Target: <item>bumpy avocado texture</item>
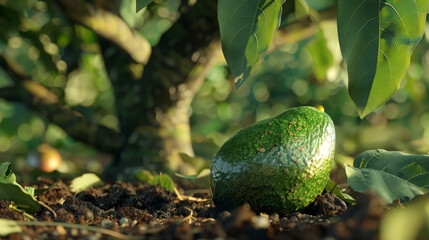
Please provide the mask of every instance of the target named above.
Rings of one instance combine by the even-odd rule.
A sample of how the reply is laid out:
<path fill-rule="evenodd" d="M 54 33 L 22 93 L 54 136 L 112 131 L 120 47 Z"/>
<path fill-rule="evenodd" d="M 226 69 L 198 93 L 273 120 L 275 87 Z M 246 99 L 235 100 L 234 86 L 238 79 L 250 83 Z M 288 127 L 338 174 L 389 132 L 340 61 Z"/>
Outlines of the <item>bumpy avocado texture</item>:
<path fill-rule="evenodd" d="M 211 163 L 210 180 L 214 203 L 218 207 L 225 209 L 230 209 L 249 202 L 253 210 L 270 213 L 287 213 L 301 209 L 314 201 L 317 195 L 321 193 L 328 180 L 333 161 L 335 146 L 335 127 L 330 117 L 325 113 L 313 107 L 304 106 L 289 109 L 275 117 L 250 125 L 244 128 L 226 142 L 215 155 Z"/>

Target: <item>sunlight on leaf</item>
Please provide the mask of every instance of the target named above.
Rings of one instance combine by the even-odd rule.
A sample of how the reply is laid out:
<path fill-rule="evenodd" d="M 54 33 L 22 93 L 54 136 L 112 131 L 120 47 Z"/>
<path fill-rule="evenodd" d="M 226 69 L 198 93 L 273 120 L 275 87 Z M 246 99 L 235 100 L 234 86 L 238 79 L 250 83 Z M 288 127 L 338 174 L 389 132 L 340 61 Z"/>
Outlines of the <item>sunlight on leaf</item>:
<path fill-rule="evenodd" d="M 0 218 L 0 236 L 4 237 L 10 234 L 14 233 L 18 233 L 22 232 L 22 228 L 20 227 L 16 221 L 7 219 Z"/>
<path fill-rule="evenodd" d="M 136 175 L 135 175 L 137 179 L 143 182 L 147 182 L 151 181 L 154 177 L 152 173 L 150 171 L 146 170 L 141 170 L 137 172 Z"/>
<path fill-rule="evenodd" d="M 327 41 L 324 36 L 322 28 L 319 28 L 316 34 L 316 39 L 310 43 L 307 47 L 312 59 L 313 72 L 318 82 L 323 82 L 326 78 L 329 68 L 333 65 L 334 61 L 333 55 L 327 45 Z"/>
<path fill-rule="evenodd" d="M 361 119 L 383 104 L 398 90 L 400 82 L 404 77 L 410 65 L 410 57 L 415 47 L 424 34 L 426 14 L 429 4 L 429 0 L 402 1 L 390 0 L 385 1 L 371 0 L 360 0 L 354 1 L 338 0 L 338 28 L 339 40 L 342 54 L 347 64 L 349 80 L 349 93 L 356 106 Z"/>
<path fill-rule="evenodd" d="M 102 180 L 95 174 L 93 173 L 86 173 L 81 176 L 74 179 L 72 181 L 70 185 L 70 190 L 73 192 L 77 193 L 88 190 L 91 187 L 98 186 L 103 184 Z"/>
<path fill-rule="evenodd" d="M 421 199 L 414 201 L 408 205 L 404 208 L 394 209 L 386 213 L 381 222 L 380 231 L 380 240 L 397 240 L 420 239 L 427 239 L 429 231 L 429 199 L 427 195 Z"/>
<path fill-rule="evenodd" d="M 219 0 L 218 5 L 218 17 L 223 53 L 234 77 L 234 83 L 238 89 L 250 75 L 252 71 L 263 59 L 272 41 L 274 34 L 280 23 L 282 0 L 239 0 L 233 1 L 223 0 Z"/>

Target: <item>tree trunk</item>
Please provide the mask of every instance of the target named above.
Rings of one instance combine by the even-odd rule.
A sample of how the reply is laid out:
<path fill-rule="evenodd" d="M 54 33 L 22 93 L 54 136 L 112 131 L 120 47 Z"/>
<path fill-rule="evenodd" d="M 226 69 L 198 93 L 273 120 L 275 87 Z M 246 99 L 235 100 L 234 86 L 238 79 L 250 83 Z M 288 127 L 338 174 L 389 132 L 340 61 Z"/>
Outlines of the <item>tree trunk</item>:
<path fill-rule="evenodd" d="M 200 88 L 209 70 L 215 63 L 221 52 L 216 13 L 216 1 L 201 1 L 192 6 L 188 6 L 188 1 L 182 1 L 181 8 L 181 17 L 163 36 L 157 46 L 153 48 L 148 64 L 144 68 L 142 78 L 136 79 L 136 74 L 129 70 L 136 65 L 125 52 L 111 44 L 102 44 L 102 51 L 107 71 L 115 91 L 117 114 L 120 121 L 120 129 L 128 140 L 118 152 L 116 163 L 111 170 L 123 172 L 128 175 L 138 167 L 151 170 L 189 173 L 190 168 L 183 163 L 179 155 L 180 152 L 193 156 L 189 118 L 189 111 L 193 98 Z"/>

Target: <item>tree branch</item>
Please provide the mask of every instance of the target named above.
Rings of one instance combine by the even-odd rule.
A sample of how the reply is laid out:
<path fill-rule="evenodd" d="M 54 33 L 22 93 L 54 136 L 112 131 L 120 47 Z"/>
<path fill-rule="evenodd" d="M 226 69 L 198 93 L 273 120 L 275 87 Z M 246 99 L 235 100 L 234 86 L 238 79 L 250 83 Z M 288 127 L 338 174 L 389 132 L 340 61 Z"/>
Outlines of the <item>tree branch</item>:
<path fill-rule="evenodd" d="M 120 133 L 101 125 L 92 122 L 86 118 L 79 112 L 69 107 L 61 105 L 56 95 L 51 92 L 44 86 L 36 82 L 31 81 L 29 76 L 27 76 L 18 64 L 4 55 L 0 54 L 0 65 L 13 81 L 16 86 L 0 88 L 0 97 L 10 101 L 20 101 L 36 111 L 53 123 L 59 126 L 70 136 L 75 139 L 88 144 L 104 152 L 115 154 L 117 150 L 121 147 L 124 140 Z"/>
<path fill-rule="evenodd" d="M 131 30 L 127 24 L 119 17 L 114 14 L 85 2 L 80 0 L 57 0 L 57 2 L 69 19 L 89 28 L 102 37 L 112 42 L 126 52 L 136 63 L 146 64 L 151 54 L 151 47 L 148 41 L 139 34 Z"/>
<path fill-rule="evenodd" d="M 270 47 L 268 51 L 271 52 L 277 49 L 287 43 L 295 43 L 307 38 L 315 34 L 321 21 L 332 20 L 336 19 L 337 13 L 337 9 L 336 5 L 318 12 L 318 18 L 316 22 L 310 15 L 306 17 L 286 24 L 280 27 L 276 32 L 274 38 Z"/>

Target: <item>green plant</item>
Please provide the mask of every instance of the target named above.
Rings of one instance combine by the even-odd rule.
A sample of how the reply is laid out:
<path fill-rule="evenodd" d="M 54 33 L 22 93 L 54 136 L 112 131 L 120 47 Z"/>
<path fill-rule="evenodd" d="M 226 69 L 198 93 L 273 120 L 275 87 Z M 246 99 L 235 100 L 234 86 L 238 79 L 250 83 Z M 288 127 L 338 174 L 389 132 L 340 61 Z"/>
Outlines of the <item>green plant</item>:
<path fill-rule="evenodd" d="M 15 205 L 19 209 L 24 211 L 28 213 L 35 213 L 39 210 L 40 206 L 39 202 L 36 199 L 34 195 L 34 188 L 28 187 L 23 188 L 21 185 L 16 182 L 16 177 L 11 168 L 10 162 L 3 162 L 0 166 L 0 200 L 13 201 Z"/>
<path fill-rule="evenodd" d="M 174 182 L 168 174 L 158 173 L 160 174 L 153 174 L 149 171 L 145 170 L 141 170 L 136 173 L 136 178 L 143 182 L 147 182 L 151 185 L 158 185 L 163 188 L 171 192 L 176 192 L 177 195 L 177 190 Z"/>
<path fill-rule="evenodd" d="M 346 166 L 346 171 L 348 178 L 348 182 L 351 188 L 358 192 L 373 192 L 380 196 L 387 203 L 391 203 L 397 199 L 405 201 L 413 199 L 415 196 L 429 193 L 429 155 L 413 155 L 400 152 L 391 152 L 380 149 L 376 150 L 370 150 L 362 153 L 355 158 L 353 166 Z"/>
<path fill-rule="evenodd" d="M 423 35 L 429 1 L 425 0 L 411 1 L 389 1 L 363 0 L 350 2 L 346 0 L 339 0 L 337 17 L 338 21 L 338 37 L 344 59 L 348 64 L 349 86 L 349 92 L 362 118 L 382 105 L 398 90 L 400 82 L 404 77 L 409 67 L 411 54 Z M 251 4 L 242 4 L 243 1 L 235 1 L 233 5 L 228 0 L 220 0 L 218 6 L 218 14 L 223 50 L 227 61 L 235 78 L 237 88 L 247 79 L 251 72 L 263 59 L 271 43 L 275 32 L 281 21 L 282 1 L 251 1 Z M 309 9 L 308 3 L 304 1 L 295 1 L 296 6 L 301 4 L 304 9 Z"/>

